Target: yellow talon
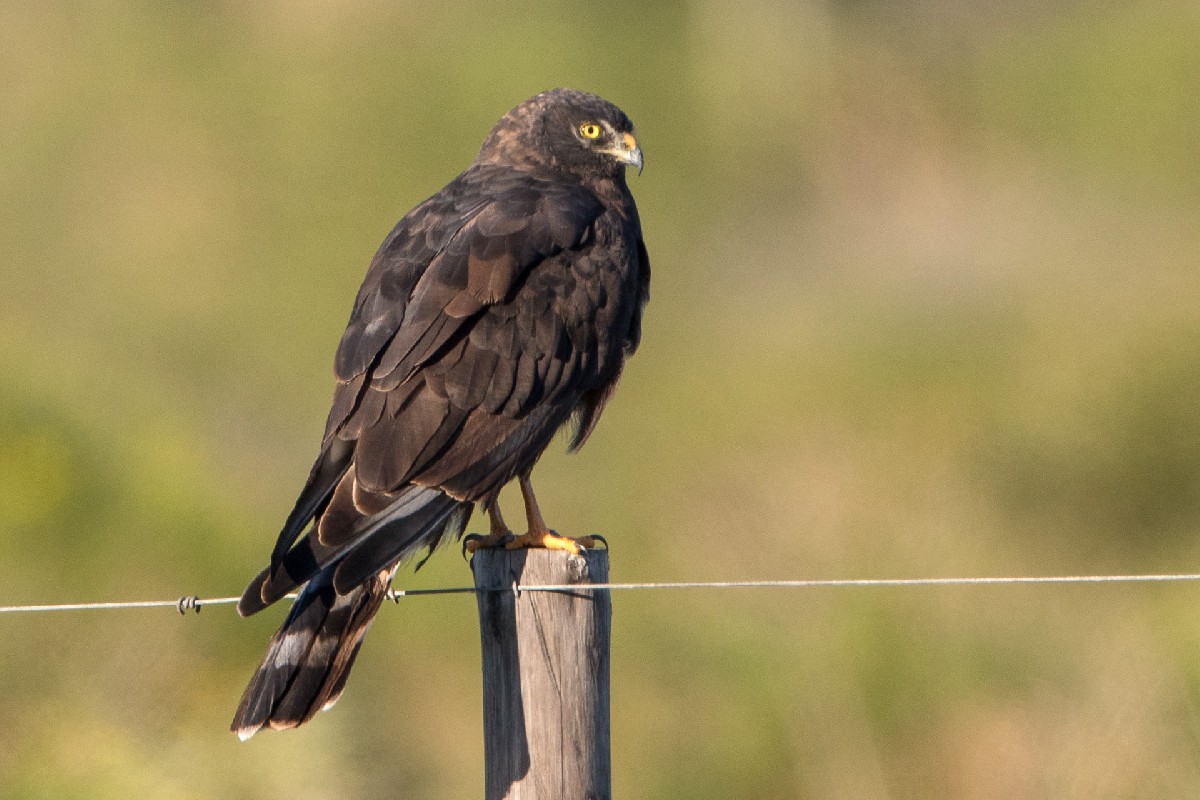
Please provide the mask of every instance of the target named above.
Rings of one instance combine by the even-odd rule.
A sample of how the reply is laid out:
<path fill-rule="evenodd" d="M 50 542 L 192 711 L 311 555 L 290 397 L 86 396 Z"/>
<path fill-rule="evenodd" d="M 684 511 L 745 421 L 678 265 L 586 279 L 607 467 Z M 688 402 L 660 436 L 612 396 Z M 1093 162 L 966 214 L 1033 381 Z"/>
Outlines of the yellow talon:
<path fill-rule="evenodd" d="M 504 545 L 506 549 L 539 548 L 564 551 L 577 555 L 587 548 L 594 547 L 597 541 L 604 541 L 601 537 L 589 536 L 574 538 L 561 536 L 551 531 L 537 533 L 528 533 L 515 537 Z"/>

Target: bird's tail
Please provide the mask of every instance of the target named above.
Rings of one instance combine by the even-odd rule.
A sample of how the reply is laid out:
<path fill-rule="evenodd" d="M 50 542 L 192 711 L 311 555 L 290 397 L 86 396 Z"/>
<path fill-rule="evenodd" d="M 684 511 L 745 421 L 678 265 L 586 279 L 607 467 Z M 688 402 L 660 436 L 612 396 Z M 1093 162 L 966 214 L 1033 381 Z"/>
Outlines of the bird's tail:
<path fill-rule="evenodd" d="M 284 623 L 271 640 L 266 656 L 245 691 L 237 709 L 231 728 L 243 741 L 264 727 L 279 729 L 295 727 L 311 719 L 318 711 L 330 707 L 341 694 L 363 638 L 387 593 L 393 570 L 386 570 L 344 594 L 337 594 L 330 580 L 315 577 L 301 592 Z"/>
<path fill-rule="evenodd" d="M 367 630 L 386 596 L 396 567 L 425 547 L 431 551 L 443 542 L 461 534 L 473 507 L 436 490 L 413 486 L 398 495 L 393 504 L 374 516 L 347 512 L 349 534 L 339 547 L 321 543 L 315 530 L 289 550 L 276 567 L 268 567 L 251 582 L 238 606 L 240 614 L 254 614 L 301 583 L 305 583 L 282 626 L 271 640 L 266 656 L 246 689 L 230 727 L 243 741 L 264 727 L 279 729 L 296 727 L 332 705 L 340 695 Z M 336 495 L 324 513 L 340 513 Z M 352 471 L 343 480 L 353 481 Z"/>

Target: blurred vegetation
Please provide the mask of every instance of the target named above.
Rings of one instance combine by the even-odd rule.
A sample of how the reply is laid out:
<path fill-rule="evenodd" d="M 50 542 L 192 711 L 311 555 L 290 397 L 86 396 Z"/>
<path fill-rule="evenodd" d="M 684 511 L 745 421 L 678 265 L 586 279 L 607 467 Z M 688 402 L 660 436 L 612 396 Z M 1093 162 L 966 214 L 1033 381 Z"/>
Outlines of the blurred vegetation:
<path fill-rule="evenodd" d="M 264 560 L 314 454 L 331 390 L 330 359 L 368 260 L 393 221 L 467 165 L 495 118 L 540 89 L 566 84 L 607 95 L 636 119 L 649 163 L 634 184 L 656 272 L 643 345 L 596 436 L 578 457 L 548 454 L 539 472 L 540 498 L 558 529 L 609 537 L 616 580 L 673 580 L 1191 571 L 1200 553 L 1200 222 L 1200 18 L 1193 3 L 756 2 L 511 4 L 311 2 L 2 4 L 0 9 L 0 602 L 15 603 L 235 594 Z M 1200 628 L 1195 590 L 1181 586 L 626 594 L 615 598 L 613 743 L 616 793 L 635 798 L 1162 798 L 1200 794 Z M 226 607 L 184 620 L 159 610 L 0 619 L 0 796 L 16 798 L 477 797 L 483 780 L 475 605 L 452 597 L 414 599 L 381 614 L 339 707 L 302 730 L 238 743 L 225 726 L 280 614 L 241 621 Z M 407 586 L 463 585 L 468 568 L 450 552 L 403 581 Z"/>

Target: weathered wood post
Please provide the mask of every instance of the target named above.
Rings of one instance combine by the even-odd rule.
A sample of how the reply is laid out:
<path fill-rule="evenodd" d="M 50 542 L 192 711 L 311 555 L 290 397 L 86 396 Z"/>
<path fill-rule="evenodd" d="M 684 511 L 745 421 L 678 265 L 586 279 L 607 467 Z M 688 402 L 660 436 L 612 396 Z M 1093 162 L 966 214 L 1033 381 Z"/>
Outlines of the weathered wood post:
<path fill-rule="evenodd" d="M 608 581 L 608 553 L 598 548 L 578 557 L 561 551 L 488 549 L 475 552 L 472 562 L 476 588 L 491 590 L 477 592 L 482 647 L 485 773 L 485 797 L 490 800 L 608 800 L 611 796 L 611 768 L 609 726 L 609 685 L 611 596 L 608 591 L 514 591 L 514 586 L 603 583 Z"/>

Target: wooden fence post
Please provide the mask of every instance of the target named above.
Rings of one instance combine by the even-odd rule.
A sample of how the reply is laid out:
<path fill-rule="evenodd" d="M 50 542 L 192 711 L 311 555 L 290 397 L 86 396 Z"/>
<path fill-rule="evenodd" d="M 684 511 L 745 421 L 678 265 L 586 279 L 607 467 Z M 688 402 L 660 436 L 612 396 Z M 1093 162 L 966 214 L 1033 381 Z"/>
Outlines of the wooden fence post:
<path fill-rule="evenodd" d="M 514 585 L 603 583 L 608 581 L 608 553 L 598 548 L 576 557 L 561 551 L 488 549 L 475 552 L 472 562 L 476 588 L 494 590 L 477 592 L 482 647 L 485 773 L 486 800 L 610 800 L 611 796 L 611 765 L 609 729 L 609 686 L 611 597 L 608 591 L 514 592 Z"/>

